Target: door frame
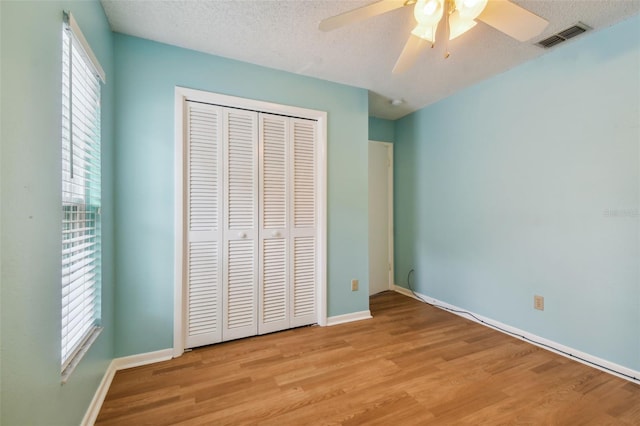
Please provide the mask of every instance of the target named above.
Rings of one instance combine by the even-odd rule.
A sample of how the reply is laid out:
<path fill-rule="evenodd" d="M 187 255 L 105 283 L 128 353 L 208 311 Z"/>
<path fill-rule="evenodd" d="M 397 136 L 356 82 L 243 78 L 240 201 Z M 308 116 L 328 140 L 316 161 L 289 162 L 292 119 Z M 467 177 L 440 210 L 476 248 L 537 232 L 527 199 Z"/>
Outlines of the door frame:
<path fill-rule="evenodd" d="M 173 357 L 181 356 L 185 350 L 186 322 L 186 274 L 187 270 L 185 266 L 186 232 L 185 172 L 186 148 L 185 140 L 186 134 L 186 101 L 191 100 L 226 107 L 251 110 L 312 120 L 317 121 L 317 138 L 316 189 L 318 196 L 316 210 L 317 217 L 316 264 L 317 269 L 316 286 L 316 322 L 323 327 L 327 325 L 327 199 L 327 112 L 231 96 L 176 86 L 174 113 L 175 125 L 174 146 L 175 150 L 174 175 L 174 202 L 175 208 L 174 231 L 174 314 Z"/>
<path fill-rule="evenodd" d="M 393 178 L 394 172 L 394 147 L 393 143 L 373 140 L 368 140 L 369 144 L 374 143 L 384 145 L 387 149 L 389 165 L 387 180 L 388 212 L 388 223 L 387 227 L 388 231 L 388 253 L 389 257 L 388 261 L 389 265 L 388 278 L 388 290 L 393 290 L 395 285 L 394 272 L 394 216 L 393 218 L 394 206 Z"/>

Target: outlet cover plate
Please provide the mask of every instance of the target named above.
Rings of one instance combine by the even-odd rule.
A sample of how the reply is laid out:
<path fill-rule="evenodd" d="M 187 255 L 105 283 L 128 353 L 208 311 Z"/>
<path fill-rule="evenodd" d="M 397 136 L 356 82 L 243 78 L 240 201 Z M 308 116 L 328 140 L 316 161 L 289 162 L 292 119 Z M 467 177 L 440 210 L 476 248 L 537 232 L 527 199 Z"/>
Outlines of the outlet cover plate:
<path fill-rule="evenodd" d="M 353 291 L 357 291 L 359 287 L 359 280 L 355 279 L 351 280 L 351 290 Z"/>
<path fill-rule="evenodd" d="M 543 311 L 544 309 L 544 296 L 534 295 L 534 309 Z"/>

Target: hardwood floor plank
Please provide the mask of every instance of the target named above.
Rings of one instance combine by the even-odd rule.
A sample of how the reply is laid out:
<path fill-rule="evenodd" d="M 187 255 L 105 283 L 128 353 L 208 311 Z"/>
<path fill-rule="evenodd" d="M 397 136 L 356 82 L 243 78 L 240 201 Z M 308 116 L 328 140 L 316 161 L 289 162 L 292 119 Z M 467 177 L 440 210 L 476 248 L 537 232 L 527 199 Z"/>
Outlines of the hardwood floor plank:
<path fill-rule="evenodd" d="M 373 319 L 329 327 L 306 327 L 214 345 L 193 350 L 176 359 L 117 372 L 95 425 L 237 425 L 241 424 L 302 425 L 526 424 L 640 425 L 640 385 L 623 380 L 397 293 L 387 292 L 370 298 Z"/>

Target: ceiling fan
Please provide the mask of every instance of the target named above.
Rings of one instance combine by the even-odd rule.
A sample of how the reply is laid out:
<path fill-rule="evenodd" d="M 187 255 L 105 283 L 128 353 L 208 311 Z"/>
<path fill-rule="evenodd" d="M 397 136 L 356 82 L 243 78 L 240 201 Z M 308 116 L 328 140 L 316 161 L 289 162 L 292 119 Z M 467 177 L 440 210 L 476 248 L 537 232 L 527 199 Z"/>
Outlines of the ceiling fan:
<path fill-rule="evenodd" d="M 374 3 L 322 20 L 319 25 L 320 30 L 329 31 L 379 15 L 407 6 L 414 6 L 414 15 L 417 25 L 411 33 L 393 69 L 394 74 L 402 73 L 412 66 L 419 53 L 427 46 L 433 47 L 437 40 L 445 40 L 445 59 L 450 54 L 446 50 L 447 40 L 451 40 L 465 33 L 476 25 L 476 19 L 483 22 L 519 41 L 526 41 L 541 33 L 548 24 L 548 21 L 517 5 L 508 0 L 380 0 Z"/>

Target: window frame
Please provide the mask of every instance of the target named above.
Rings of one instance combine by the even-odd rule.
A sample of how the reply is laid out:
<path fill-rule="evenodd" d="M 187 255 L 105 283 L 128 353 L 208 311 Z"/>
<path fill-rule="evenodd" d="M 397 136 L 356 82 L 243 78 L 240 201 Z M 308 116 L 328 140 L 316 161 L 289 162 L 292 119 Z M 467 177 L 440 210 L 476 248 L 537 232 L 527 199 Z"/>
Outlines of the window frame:
<path fill-rule="evenodd" d="M 61 379 L 64 384 L 102 330 L 101 323 L 102 240 L 101 211 L 101 89 L 105 79 L 104 72 L 71 13 L 67 11 L 63 13 L 62 44 L 62 76 L 61 150 L 62 173 L 61 178 L 61 300 L 60 357 Z"/>

